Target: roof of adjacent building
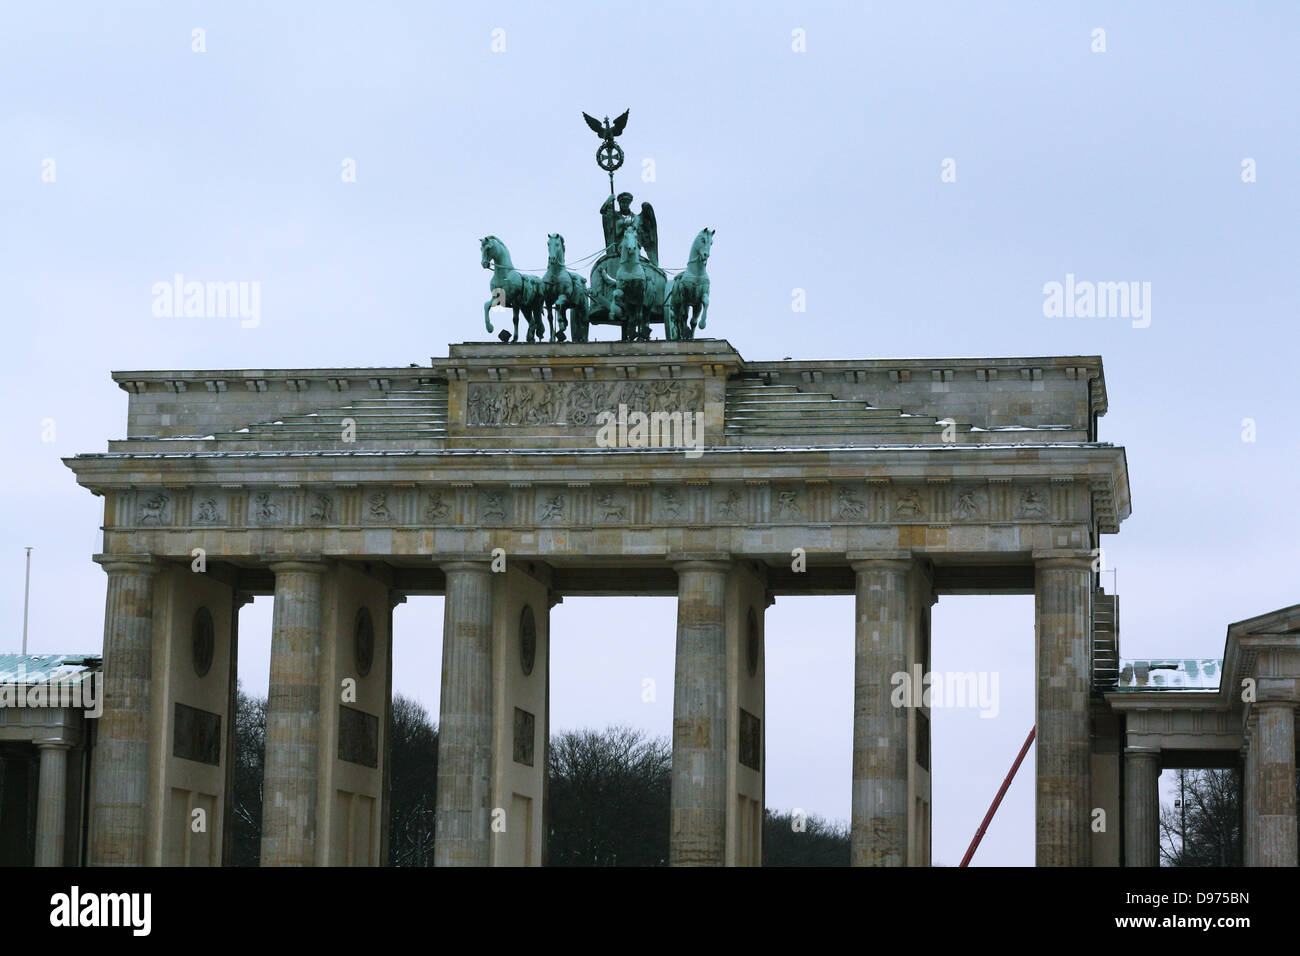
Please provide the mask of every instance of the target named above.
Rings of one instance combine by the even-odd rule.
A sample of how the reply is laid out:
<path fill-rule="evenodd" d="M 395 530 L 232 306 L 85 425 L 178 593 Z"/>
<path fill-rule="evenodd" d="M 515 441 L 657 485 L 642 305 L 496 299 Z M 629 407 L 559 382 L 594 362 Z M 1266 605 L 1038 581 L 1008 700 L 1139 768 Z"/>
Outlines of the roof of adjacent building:
<path fill-rule="evenodd" d="M 0 684 L 13 684 L 32 685 L 56 681 L 66 684 L 76 684 L 102 669 L 102 659 L 99 655 L 82 654 L 30 655 L 16 654 L 0 654 Z"/>
<path fill-rule="evenodd" d="M 1180 691 L 1201 690 L 1218 692 L 1223 664 L 1222 659 L 1154 659 L 1150 660 L 1121 660 L 1117 691 L 1176 690 Z"/>

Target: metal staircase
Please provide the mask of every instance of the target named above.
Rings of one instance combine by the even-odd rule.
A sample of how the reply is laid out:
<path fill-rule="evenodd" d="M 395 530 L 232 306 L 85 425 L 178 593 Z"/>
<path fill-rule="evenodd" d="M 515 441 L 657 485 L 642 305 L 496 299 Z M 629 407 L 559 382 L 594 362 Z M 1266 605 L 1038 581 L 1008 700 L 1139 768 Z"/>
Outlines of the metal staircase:
<path fill-rule="evenodd" d="M 1092 683 L 1094 693 L 1104 693 L 1116 689 L 1119 681 L 1119 608 L 1118 595 L 1108 594 L 1096 588 L 1093 599 L 1093 630 Z"/>

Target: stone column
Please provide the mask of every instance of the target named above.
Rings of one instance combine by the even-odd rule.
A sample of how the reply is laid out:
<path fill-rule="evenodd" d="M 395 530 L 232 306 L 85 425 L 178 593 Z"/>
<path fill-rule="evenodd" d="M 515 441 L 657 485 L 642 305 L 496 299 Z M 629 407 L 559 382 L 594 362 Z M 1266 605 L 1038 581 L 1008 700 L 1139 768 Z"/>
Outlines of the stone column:
<path fill-rule="evenodd" d="M 1255 848 L 1257 866 L 1297 867 L 1297 831 L 1295 775 L 1295 704 L 1290 701 L 1271 701 L 1260 700 L 1253 707 L 1259 716 L 1256 736 L 1257 754 L 1255 782 L 1257 790 L 1257 838 Z"/>
<path fill-rule="evenodd" d="M 381 866 L 390 866 L 390 836 L 392 805 L 391 783 L 392 777 L 393 698 L 392 685 L 394 631 L 393 627 L 394 611 L 397 606 L 406 602 L 407 594 L 391 588 L 388 593 L 386 672 L 384 706 L 384 732 L 382 742 L 383 765 L 384 769 L 381 805 L 381 823 L 379 860 Z"/>
<path fill-rule="evenodd" d="M 35 865 L 39 867 L 58 867 L 64 865 L 67 765 L 70 743 L 62 740 L 36 741 L 40 757 L 36 827 Z"/>
<path fill-rule="evenodd" d="M 1158 783 L 1160 771 L 1160 754 L 1158 750 L 1127 748 L 1125 752 L 1124 829 L 1125 865 L 1129 867 L 1157 867 L 1159 863 L 1159 804 Z"/>
<path fill-rule="evenodd" d="M 1256 730 L 1258 719 L 1258 711 L 1253 708 L 1245 722 L 1243 735 L 1245 743 L 1243 749 L 1243 815 L 1242 844 L 1243 866 L 1257 866 L 1255 846 L 1258 835 L 1258 811 L 1257 807 L 1258 789 L 1256 778 L 1258 743 Z"/>
<path fill-rule="evenodd" d="M 679 585 L 675 669 L 671 798 L 670 864 L 674 866 L 722 866 L 725 862 L 727 795 L 726 741 L 727 737 L 725 599 L 727 574 L 731 566 L 728 560 L 688 560 L 675 563 Z"/>
<path fill-rule="evenodd" d="M 1244 867 L 1250 865 L 1247 856 L 1248 826 L 1248 818 L 1247 803 L 1249 796 L 1246 768 L 1246 751 L 1244 745 L 1238 755 L 1235 777 L 1238 787 L 1238 811 L 1241 863 Z"/>
<path fill-rule="evenodd" d="M 266 718 L 261 866 L 315 866 L 321 691 L 319 669 L 322 646 L 322 599 L 325 562 L 317 560 L 289 560 L 270 564 L 275 580 L 270 671 Z"/>
<path fill-rule="evenodd" d="M 93 762 L 88 859 L 91 866 L 144 866 L 148 806 L 153 627 L 153 579 L 159 568 L 149 556 L 95 556 L 108 575 L 103 652 L 103 711 L 98 723 Z"/>
<path fill-rule="evenodd" d="M 489 561 L 459 561 L 442 565 L 446 576 L 438 752 L 435 866 L 490 866 L 491 832 L 493 705 L 492 653 L 492 573 Z"/>
<path fill-rule="evenodd" d="M 900 552 L 850 562 L 856 574 L 855 595 L 854 721 L 852 779 L 851 866 L 906 866 L 908 850 L 908 728 L 912 715 L 910 707 L 895 707 L 892 698 L 894 674 L 907 673 L 907 583 L 912 564 L 910 555 Z"/>
<path fill-rule="evenodd" d="M 1037 777 L 1036 804 L 1037 866 L 1090 866 L 1090 714 L 1089 709 L 1092 558 L 1087 552 L 1036 552 L 1036 745 Z"/>

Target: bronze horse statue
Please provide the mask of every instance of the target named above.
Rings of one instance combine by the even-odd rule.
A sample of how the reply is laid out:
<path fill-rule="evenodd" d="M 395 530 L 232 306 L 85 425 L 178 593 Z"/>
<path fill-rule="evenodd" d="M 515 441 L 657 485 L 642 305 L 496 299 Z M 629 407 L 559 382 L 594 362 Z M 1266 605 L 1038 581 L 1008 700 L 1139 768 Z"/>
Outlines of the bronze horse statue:
<path fill-rule="evenodd" d="M 495 236 L 486 236 L 481 241 L 481 264 L 484 269 L 494 269 L 489 288 L 492 296 L 484 305 L 485 326 L 488 332 L 494 331 L 489 310 L 495 305 L 513 309 L 514 335 L 502 330 L 499 336 L 503 342 L 518 341 L 518 325 L 520 313 L 523 312 L 528 323 L 527 340 L 533 342 L 540 340 L 545 332 L 541 316 L 543 305 L 542 283 L 537 277 L 521 273 L 514 268 L 508 250 L 503 242 Z"/>
<path fill-rule="evenodd" d="M 715 230 L 706 227 L 699 232 L 692 244 L 686 269 L 672 279 L 665 305 L 665 338 L 670 339 L 686 340 L 693 339 L 697 328 L 704 329 L 706 325 L 709 295 L 709 280 L 706 269 Z"/>
<path fill-rule="evenodd" d="M 546 271 L 541 278 L 543 298 L 551 333 L 551 341 L 564 342 L 566 328 L 570 329 L 571 340 L 585 343 L 588 339 L 588 295 L 586 281 L 582 276 L 565 268 L 565 243 L 562 234 L 548 234 L 548 262 Z M 558 331 L 556 317 L 559 312 Z"/>

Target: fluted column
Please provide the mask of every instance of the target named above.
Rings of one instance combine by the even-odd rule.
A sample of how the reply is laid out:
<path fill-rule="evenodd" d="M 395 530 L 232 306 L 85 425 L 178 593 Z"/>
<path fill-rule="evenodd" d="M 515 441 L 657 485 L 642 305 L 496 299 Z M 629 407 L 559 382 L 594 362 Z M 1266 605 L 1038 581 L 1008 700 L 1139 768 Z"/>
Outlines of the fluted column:
<path fill-rule="evenodd" d="M 1036 809 L 1037 866 L 1090 866 L 1090 715 L 1089 711 L 1091 599 L 1092 585 L 1091 554 L 1075 552 L 1039 552 L 1034 555 L 1036 567 L 1036 750 L 1037 772 Z"/>
<path fill-rule="evenodd" d="M 907 578 L 912 566 L 910 555 L 896 554 L 851 562 L 855 573 L 855 619 L 854 714 L 851 822 L 851 864 L 855 866 L 906 866 L 908 849 L 908 728 L 911 717 L 910 708 L 893 706 L 893 675 L 907 672 Z"/>
<path fill-rule="evenodd" d="M 726 741 L 727 737 L 725 600 L 729 560 L 688 560 L 675 563 L 679 584 L 675 668 L 671 796 L 670 864 L 676 866 L 722 866 L 725 862 L 727 795 Z"/>
<path fill-rule="evenodd" d="M 36 741 L 39 754 L 39 773 L 36 828 L 35 865 L 43 867 L 63 866 L 65 841 L 67 762 L 70 743 L 62 740 Z"/>
<path fill-rule="evenodd" d="M 1247 818 L 1246 805 L 1247 793 L 1245 777 L 1245 752 L 1243 748 L 1239 753 L 1234 772 L 1234 779 L 1238 792 L 1237 818 L 1239 830 L 1239 842 L 1238 851 L 1240 855 L 1240 865 L 1248 865 L 1246 861 Z"/>
<path fill-rule="evenodd" d="M 1258 835 L 1258 786 L 1256 780 L 1258 747 L 1256 730 L 1258 719 L 1258 710 L 1253 708 L 1245 723 L 1244 733 L 1243 790 L 1242 799 L 1244 804 L 1242 842 L 1243 866 L 1257 866 L 1256 843 Z"/>
<path fill-rule="evenodd" d="M 1259 714 L 1256 738 L 1258 746 L 1256 778 L 1258 814 L 1257 819 L 1256 866 L 1297 867 L 1297 831 L 1295 765 L 1295 703 L 1288 701 L 1261 701 L 1252 708 Z"/>
<path fill-rule="evenodd" d="M 145 863 L 146 818 L 148 809 L 149 755 L 153 627 L 153 580 L 159 566 L 148 557 L 96 556 L 108 576 L 103 649 L 104 672 L 103 703 L 93 761 L 88 859 L 91 866 L 139 866 Z"/>
<path fill-rule="evenodd" d="M 446 576 L 438 752 L 435 866 L 489 866 L 491 845 L 493 704 L 492 659 L 492 574 L 489 561 L 460 561 L 442 565 Z"/>
<path fill-rule="evenodd" d="M 266 719 L 261 866 L 315 866 L 320 720 L 320 659 L 322 651 L 322 597 L 325 562 L 316 560 L 294 560 L 271 563 L 275 578 L 271 657 Z"/>
<path fill-rule="evenodd" d="M 1125 751 L 1124 830 L 1125 852 L 1125 865 L 1131 867 L 1157 867 L 1159 863 L 1159 806 L 1158 783 L 1160 771 L 1160 751 L 1128 747 Z"/>

